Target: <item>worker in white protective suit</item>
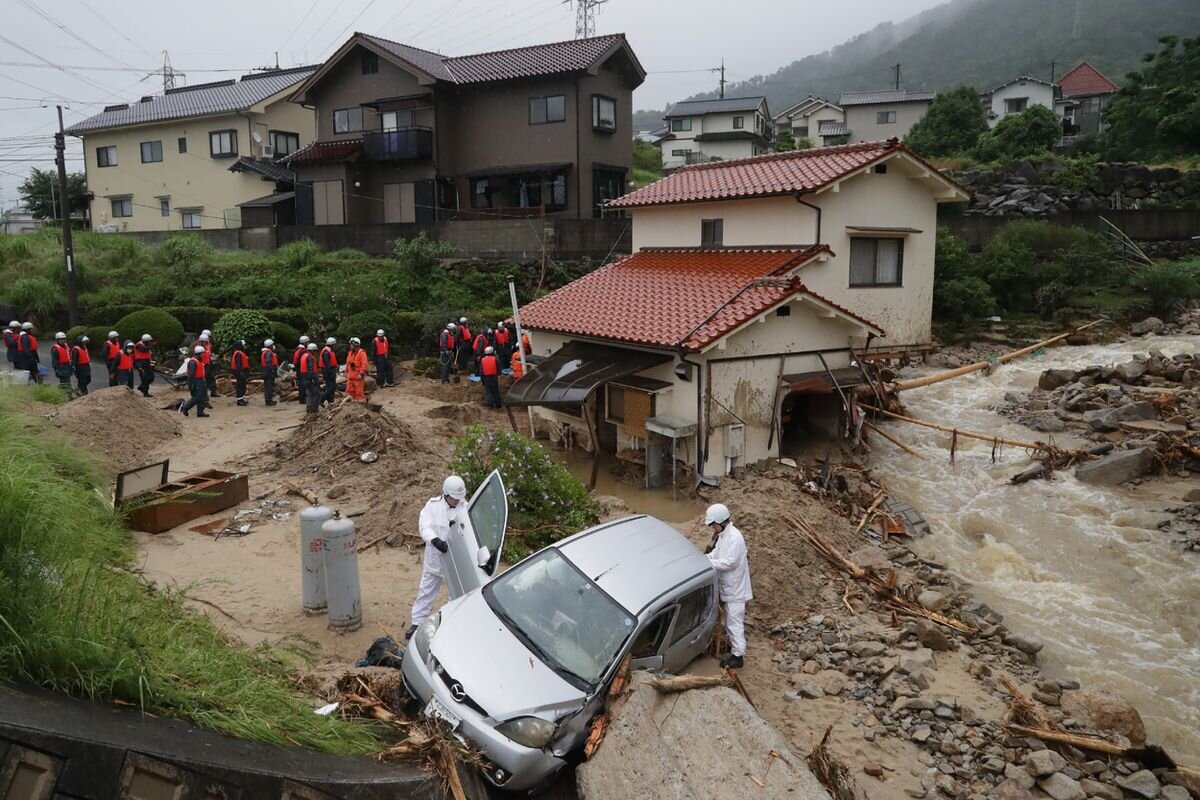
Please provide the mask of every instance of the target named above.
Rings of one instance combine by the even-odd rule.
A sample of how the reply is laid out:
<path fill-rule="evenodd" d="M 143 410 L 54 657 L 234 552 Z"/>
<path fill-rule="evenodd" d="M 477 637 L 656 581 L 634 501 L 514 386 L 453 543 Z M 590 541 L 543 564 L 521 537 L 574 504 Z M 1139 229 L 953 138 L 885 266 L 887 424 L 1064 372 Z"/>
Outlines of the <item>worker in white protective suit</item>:
<path fill-rule="evenodd" d="M 411 610 L 411 626 L 405 634 L 405 639 L 410 639 L 420 625 L 431 613 L 435 599 L 444 581 L 443 559 L 449 548 L 450 537 L 459 524 L 457 507 L 466 499 L 466 486 L 462 478 L 452 474 L 444 480 L 441 496 L 432 498 L 426 503 L 419 515 L 419 533 L 425 544 L 423 567 L 417 595 Z"/>
<path fill-rule="evenodd" d="M 718 574 L 719 599 L 724 606 L 726 632 L 730 641 L 731 654 L 720 662 L 721 667 L 737 669 L 743 667 L 746 648 L 744 625 L 746 603 L 753 598 L 746 545 L 742 533 L 732 524 L 730 510 L 723 504 L 713 504 L 706 511 L 705 522 L 714 532 L 714 539 L 707 553 L 709 560 Z"/>

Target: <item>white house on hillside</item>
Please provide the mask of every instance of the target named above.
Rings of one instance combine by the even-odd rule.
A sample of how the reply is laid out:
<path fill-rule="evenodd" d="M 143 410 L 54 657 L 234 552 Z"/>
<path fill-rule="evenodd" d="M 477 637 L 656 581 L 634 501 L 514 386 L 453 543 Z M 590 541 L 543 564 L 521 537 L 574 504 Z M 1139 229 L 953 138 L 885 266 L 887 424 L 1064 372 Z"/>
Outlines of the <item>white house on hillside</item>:
<path fill-rule="evenodd" d="M 926 114 L 936 92 L 923 90 L 884 90 L 880 91 L 849 92 L 842 95 L 838 104 L 844 109 L 846 132 L 850 143 L 882 140 L 890 138 L 902 139 L 916 123 Z"/>
<path fill-rule="evenodd" d="M 669 439 L 700 476 L 720 476 L 736 466 L 779 455 L 809 436 L 840 433 L 853 413 L 841 399 L 844 386 L 866 382 L 859 361 L 922 351 L 930 346 L 937 203 L 965 201 L 967 192 L 894 140 L 812 149 L 688 167 L 608 204 L 632 217 L 634 254 L 585 276 L 521 309 L 522 321 L 542 362 L 510 388 L 509 404 L 534 406 L 553 437 L 575 437 L 609 453 L 647 448 L 648 464 Z"/>
<path fill-rule="evenodd" d="M 824 146 L 836 143 L 832 141 L 838 137 L 846 135 L 844 112 L 842 108 L 820 97 L 809 95 L 806 99 L 775 116 L 774 121 L 777 132 L 789 128 L 796 140 L 808 139 L 815 145 Z"/>
<path fill-rule="evenodd" d="M 663 172 L 667 173 L 686 165 L 715 160 L 727 160 L 748 157 L 768 152 L 771 138 L 770 116 L 765 97 L 751 97 L 677 102 L 664 116 L 670 132 L 658 142 L 663 152 Z"/>
<path fill-rule="evenodd" d="M 1030 107 L 1039 105 L 1055 111 L 1056 85 L 1027 75 L 1023 75 L 990 90 L 982 96 L 987 112 L 988 127 L 993 127 L 1004 117 L 1011 114 L 1018 114 Z"/>

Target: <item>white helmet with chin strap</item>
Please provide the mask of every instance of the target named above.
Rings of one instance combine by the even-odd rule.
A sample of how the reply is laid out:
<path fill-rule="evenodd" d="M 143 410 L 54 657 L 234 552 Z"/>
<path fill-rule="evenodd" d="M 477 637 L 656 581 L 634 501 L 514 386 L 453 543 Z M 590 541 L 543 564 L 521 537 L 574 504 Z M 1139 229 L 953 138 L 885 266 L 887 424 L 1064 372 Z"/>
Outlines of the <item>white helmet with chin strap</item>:
<path fill-rule="evenodd" d="M 465 499 L 467 493 L 465 483 L 463 479 L 456 475 L 450 475 L 445 479 L 442 489 L 443 495 L 457 500 L 461 500 Z"/>
<path fill-rule="evenodd" d="M 705 525 L 719 524 L 723 524 L 729 521 L 731 516 L 728 506 L 718 503 L 709 506 L 706 513 L 705 520 Z"/>

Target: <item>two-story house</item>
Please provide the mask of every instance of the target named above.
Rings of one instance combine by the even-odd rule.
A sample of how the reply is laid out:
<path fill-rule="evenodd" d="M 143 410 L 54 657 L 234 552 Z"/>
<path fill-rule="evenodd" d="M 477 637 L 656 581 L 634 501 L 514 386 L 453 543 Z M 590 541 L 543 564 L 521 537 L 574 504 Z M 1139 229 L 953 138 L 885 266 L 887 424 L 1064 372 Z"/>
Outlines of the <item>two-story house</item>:
<path fill-rule="evenodd" d="M 796 142 L 805 139 L 817 146 L 826 146 L 845 142 L 839 137 L 846 137 L 848 132 L 845 123 L 845 114 L 842 108 L 820 97 L 809 95 L 808 97 L 776 116 L 774 120 L 776 131 L 790 129 Z"/>
<path fill-rule="evenodd" d="M 739 465 L 778 455 L 810 436 L 843 432 L 854 415 L 843 398 L 845 387 L 867 382 L 860 362 L 918 352 L 930 347 L 937 204 L 967 200 L 968 192 L 894 139 L 689 166 L 610 203 L 632 217 L 634 254 L 587 275 L 519 310 L 539 364 L 510 388 L 507 403 L 536 407 L 544 428 L 557 437 L 572 429 L 574 438 L 606 453 L 658 445 L 658 453 L 675 448 L 700 476 L 719 476 Z"/>
<path fill-rule="evenodd" d="M 269 173 L 278 170 L 273 162 L 311 143 L 315 131 L 313 112 L 286 101 L 295 85 L 313 73 L 313 66 L 251 73 L 237 79 L 170 89 L 160 96 L 146 96 L 136 103 L 110 105 L 98 114 L 70 127 L 66 132 L 83 139 L 87 184 L 93 196 L 90 213 L 92 224 L 101 229 L 124 231 L 186 230 L 240 227 L 240 204 L 271 192 L 276 180 Z M 229 169 L 240 161 L 242 166 L 264 164 L 264 169 Z"/>
<path fill-rule="evenodd" d="M 571 217 L 599 216 L 604 203 L 625 193 L 632 164 L 632 91 L 646 75 L 624 36 L 619 34 L 478 54 L 451 57 L 357 32 L 293 93 L 290 100 L 317 111 L 317 141 L 286 159 L 297 176 L 297 196 L 310 186 L 310 221 L 316 224 L 412 223 L 452 218 L 483 219 L 544 214 Z M 297 219 L 306 221 L 301 199 L 297 199 Z"/>
<path fill-rule="evenodd" d="M 1018 114 L 1033 106 L 1042 106 L 1054 112 L 1057 95 L 1057 87 L 1053 84 L 1027 75 L 1023 75 L 990 90 L 981 97 L 987 111 L 987 120 L 989 127 L 994 127 L 1003 117 L 1014 114 Z"/>
<path fill-rule="evenodd" d="M 663 152 L 663 174 L 687 165 L 715 160 L 726 160 L 748 157 L 768 152 L 771 140 L 771 119 L 765 97 L 759 96 L 678 102 L 664 116 L 670 132 L 658 143 Z"/>
<path fill-rule="evenodd" d="M 1099 132 L 1103 130 L 1103 116 L 1106 108 L 1119 87 L 1096 68 L 1084 61 L 1065 73 L 1058 81 L 1059 91 L 1055 106 L 1063 123 L 1064 135 L 1073 136 Z"/>
<path fill-rule="evenodd" d="M 914 125 L 925 115 L 935 95 L 933 90 L 892 90 L 850 92 L 842 95 L 838 104 L 844 109 L 846 132 L 849 143 L 881 140 L 891 138 L 903 139 Z"/>

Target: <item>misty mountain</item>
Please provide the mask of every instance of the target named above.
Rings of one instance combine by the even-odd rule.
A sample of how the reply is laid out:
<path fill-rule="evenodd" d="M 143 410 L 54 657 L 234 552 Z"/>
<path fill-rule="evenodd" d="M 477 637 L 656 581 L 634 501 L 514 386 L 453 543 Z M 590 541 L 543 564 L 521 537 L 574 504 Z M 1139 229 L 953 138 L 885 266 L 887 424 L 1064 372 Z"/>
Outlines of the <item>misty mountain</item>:
<path fill-rule="evenodd" d="M 898 23 L 884 23 L 828 51 L 794 61 L 771 74 L 726 86 L 726 96 L 766 95 L 772 113 L 778 113 L 811 93 L 836 102 L 842 92 L 894 87 L 896 64 L 900 64 L 901 86 L 912 89 L 944 89 L 965 84 L 984 91 L 1025 73 L 1047 81 L 1086 59 L 1120 85 L 1126 72 L 1137 68 L 1143 55 L 1158 49 L 1157 39 L 1164 35 L 1194 36 L 1200 33 L 1200 0 L 953 0 Z M 635 114 L 635 130 L 661 125 L 661 111 L 640 111 Z M 717 97 L 716 91 L 686 99 Z"/>

